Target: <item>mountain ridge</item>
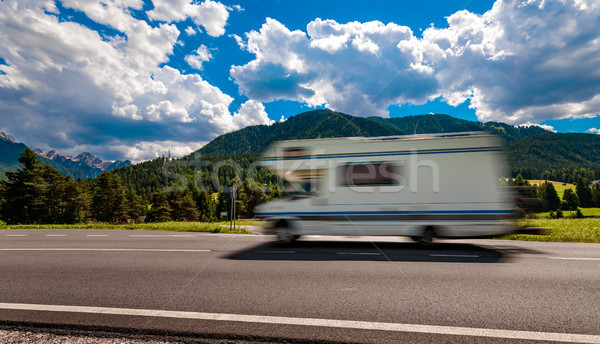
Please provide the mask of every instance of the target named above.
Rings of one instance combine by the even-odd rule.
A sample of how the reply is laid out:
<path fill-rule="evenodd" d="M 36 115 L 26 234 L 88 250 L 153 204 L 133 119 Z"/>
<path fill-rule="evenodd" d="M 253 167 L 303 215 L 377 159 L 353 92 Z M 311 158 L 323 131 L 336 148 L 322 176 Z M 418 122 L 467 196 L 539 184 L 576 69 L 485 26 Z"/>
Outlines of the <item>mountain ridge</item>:
<path fill-rule="evenodd" d="M 551 132 L 543 128 L 536 126 L 514 126 L 499 122 L 490 122 L 484 123 L 465 120 L 442 114 L 418 115 L 392 118 L 372 117 L 359 117 L 324 109 L 319 109 L 306 112 L 293 116 L 283 122 L 275 123 L 270 126 L 262 125 L 246 127 L 237 131 L 221 135 L 190 155 L 218 155 L 261 154 L 273 141 L 335 137 L 380 136 L 475 131 L 485 131 L 502 137 L 507 143 L 527 137 Z"/>
<path fill-rule="evenodd" d="M 84 152 L 75 156 L 71 156 L 59 153 L 55 150 L 51 150 L 46 152 L 38 148 L 33 151 L 40 156 L 56 162 L 68 168 L 81 171 L 86 174 L 87 177 L 94 178 L 99 175 L 105 170 L 112 171 L 118 168 L 129 166 L 132 164 L 130 160 L 104 161 L 89 152 Z"/>
<path fill-rule="evenodd" d="M 51 166 L 62 174 L 70 176 L 74 179 L 80 178 L 82 179 L 93 178 L 99 175 L 105 170 L 112 171 L 119 168 L 131 165 L 131 161 L 103 161 L 92 154 L 88 152 L 81 153 L 75 157 L 62 154 L 54 150 L 48 152 L 44 152 L 40 149 L 35 149 L 41 163 L 47 165 Z M 4 171 L 16 171 L 21 165 L 18 161 L 19 156 L 27 147 L 24 143 L 16 142 L 13 136 L 0 131 L 0 179 L 5 179 Z"/>

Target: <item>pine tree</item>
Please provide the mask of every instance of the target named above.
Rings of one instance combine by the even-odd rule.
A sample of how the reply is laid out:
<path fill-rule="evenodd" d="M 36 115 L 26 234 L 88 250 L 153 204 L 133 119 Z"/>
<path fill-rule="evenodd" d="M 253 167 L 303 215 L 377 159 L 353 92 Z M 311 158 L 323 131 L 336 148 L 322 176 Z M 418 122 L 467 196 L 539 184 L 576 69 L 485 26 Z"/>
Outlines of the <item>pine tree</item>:
<path fill-rule="evenodd" d="M 167 197 L 165 193 L 161 191 L 156 191 L 152 196 L 152 200 L 150 209 L 148 213 L 148 220 L 152 222 L 166 222 L 171 220 L 170 214 L 171 210 Z"/>
<path fill-rule="evenodd" d="M 545 202 L 546 208 L 545 210 L 555 210 L 560 209 L 561 201 L 552 183 L 545 181 L 538 189 L 538 198 L 542 199 Z"/>
<path fill-rule="evenodd" d="M 125 190 L 121 183 L 120 177 L 108 171 L 104 171 L 96 180 L 96 186 L 94 190 L 94 195 L 92 201 L 92 210 L 93 216 L 96 220 L 104 222 L 122 222 L 127 218 L 127 214 L 125 205 Z"/>
<path fill-rule="evenodd" d="M 229 202 L 227 201 L 225 196 L 223 192 L 219 192 L 217 195 L 217 198 L 215 206 L 215 214 L 217 218 L 221 219 L 221 215 L 223 212 L 228 213 L 229 208 L 228 205 Z"/>
<path fill-rule="evenodd" d="M 576 191 L 581 207 L 593 207 L 593 201 L 592 192 L 587 179 L 580 176 L 577 180 Z"/>
<path fill-rule="evenodd" d="M 181 209 L 182 221 L 198 221 L 200 216 L 197 207 L 196 203 L 191 193 L 185 191 L 182 198 Z"/>
<path fill-rule="evenodd" d="M 126 215 L 127 219 L 132 220 L 130 221 L 138 222 L 139 217 L 142 216 L 142 206 L 140 198 L 134 191 L 133 187 L 129 187 L 126 191 L 125 195 L 126 211 Z"/>
<path fill-rule="evenodd" d="M 238 194 L 237 207 L 238 218 L 250 218 L 253 216 L 254 208 L 258 205 L 267 201 L 267 197 L 265 193 L 264 186 L 257 183 L 250 179 L 245 179 L 242 184 L 239 190 Z"/>
<path fill-rule="evenodd" d="M 2 208 L 2 217 L 9 223 L 77 223 L 83 221 L 88 206 L 84 191 L 79 189 L 79 184 L 62 175 L 52 167 L 40 164 L 35 153 L 27 147 L 19 159 L 23 167 L 17 171 L 6 173 L 8 180 L 3 182 L 1 187 L 4 200 Z"/>
<path fill-rule="evenodd" d="M 212 198 L 211 194 L 204 192 L 198 192 L 194 198 L 199 214 L 199 220 L 203 222 L 211 222 L 216 220 L 216 205 Z"/>
<path fill-rule="evenodd" d="M 39 162 L 35 153 L 27 147 L 18 160 L 24 166 L 15 172 L 5 172 L 7 180 L 2 182 L 4 203 L 2 209 L 2 217 L 7 223 L 12 224 L 22 223 L 27 224 L 32 223 L 41 222 L 42 216 L 46 213 L 45 209 L 46 203 L 44 196 L 46 190 L 48 186 L 46 182 L 42 177 L 42 166 Z"/>
<path fill-rule="evenodd" d="M 567 209 L 565 210 L 575 210 L 578 208 L 579 204 L 579 199 L 577 195 L 572 189 L 569 188 L 564 191 L 563 198 L 563 202 L 566 203 Z"/>

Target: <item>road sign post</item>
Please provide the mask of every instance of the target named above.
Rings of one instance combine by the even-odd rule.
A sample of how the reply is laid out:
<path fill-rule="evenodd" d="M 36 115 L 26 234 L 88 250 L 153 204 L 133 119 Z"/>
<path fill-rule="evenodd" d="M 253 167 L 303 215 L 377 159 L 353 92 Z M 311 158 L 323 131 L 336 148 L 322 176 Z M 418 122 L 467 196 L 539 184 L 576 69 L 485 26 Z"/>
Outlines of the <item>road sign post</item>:
<path fill-rule="evenodd" d="M 233 202 L 232 207 L 232 211 L 233 227 L 235 230 L 236 226 L 236 207 L 237 189 L 237 185 L 235 184 L 233 184 L 232 189 L 233 193 L 232 194 L 232 200 Z"/>

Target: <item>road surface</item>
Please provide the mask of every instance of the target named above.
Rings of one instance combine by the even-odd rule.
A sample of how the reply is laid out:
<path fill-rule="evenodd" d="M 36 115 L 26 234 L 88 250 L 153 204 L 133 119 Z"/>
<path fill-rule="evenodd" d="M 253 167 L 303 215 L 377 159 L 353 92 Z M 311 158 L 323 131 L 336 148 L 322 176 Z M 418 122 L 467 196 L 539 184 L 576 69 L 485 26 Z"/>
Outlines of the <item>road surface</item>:
<path fill-rule="evenodd" d="M 547 342 L 551 341 L 600 343 L 600 246 L 594 244 L 520 242 L 491 240 L 441 241 L 435 245 L 421 246 L 400 238 L 348 238 L 310 237 L 291 246 L 277 245 L 269 236 L 147 231 L 95 230 L 0 230 L 0 324 L 110 329 L 130 333 L 177 334 L 197 337 L 270 341 L 312 341 L 389 343 L 404 342 Z"/>

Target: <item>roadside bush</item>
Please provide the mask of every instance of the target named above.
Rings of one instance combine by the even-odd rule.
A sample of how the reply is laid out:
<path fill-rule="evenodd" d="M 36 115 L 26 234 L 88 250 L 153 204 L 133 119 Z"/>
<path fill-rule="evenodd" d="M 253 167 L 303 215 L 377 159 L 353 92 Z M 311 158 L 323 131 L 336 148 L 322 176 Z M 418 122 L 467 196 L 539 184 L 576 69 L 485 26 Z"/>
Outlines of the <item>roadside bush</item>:
<path fill-rule="evenodd" d="M 584 216 L 580 208 L 577 208 L 577 210 L 575 214 L 575 217 L 578 218 L 584 218 Z"/>
<path fill-rule="evenodd" d="M 563 213 L 559 208 L 556 212 L 552 211 L 551 210 L 547 218 L 554 219 L 560 219 L 564 217 L 564 215 Z"/>

